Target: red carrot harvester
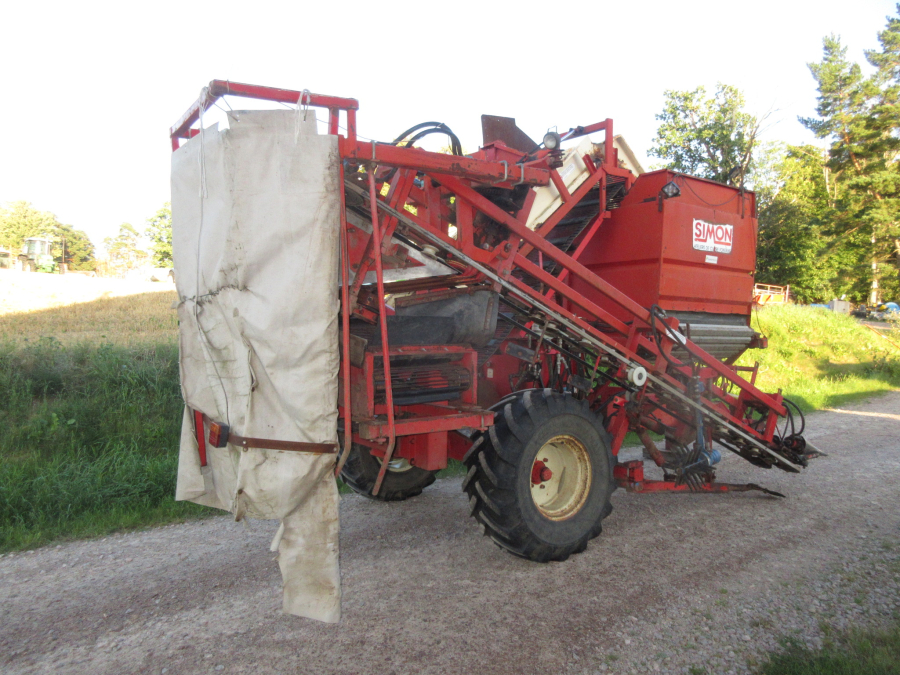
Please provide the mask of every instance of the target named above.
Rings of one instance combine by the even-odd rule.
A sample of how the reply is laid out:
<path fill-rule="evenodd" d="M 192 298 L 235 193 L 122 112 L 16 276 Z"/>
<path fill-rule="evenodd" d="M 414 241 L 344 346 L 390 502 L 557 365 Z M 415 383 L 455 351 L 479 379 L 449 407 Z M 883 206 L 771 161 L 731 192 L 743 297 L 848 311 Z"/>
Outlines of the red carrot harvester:
<path fill-rule="evenodd" d="M 664 170 L 644 173 L 610 119 L 531 140 L 510 118 L 483 116 L 483 147 L 463 157 L 459 140 L 446 125 L 427 121 L 386 143 L 356 136 L 356 100 L 214 80 L 172 130 L 174 246 L 182 331 L 182 369 L 186 403 L 180 496 L 244 513 L 283 519 L 285 535 L 301 541 L 298 522 L 336 518 L 336 495 L 324 475 L 333 468 L 353 490 L 377 500 L 399 500 L 418 495 L 452 457 L 465 463 L 470 512 L 494 542 L 514 554 L 539 562 L 567 559 L 599 534 L 616 486 L 632 492 L 723 492 L 763 488 L 715 480 L 722 449 L 761 467 L 798 472 L 818 453 L 803 437 L 803 417 L 795 404 L 755 387 L 757 368 L 734 365 L 742 353 L 767 341 L 750 327 L 757 224 L 753 192 Z M 229 130 L 203 128 L 201 117 L 221 97 L 281 102 L 295 109 L 229 113 Z M 626 434 L 633 431 L 662 473 L 660 480 L 645 479 L 643 461 L 617 461 Z M 427 152 L 416 145 L 430 133 L 449 136 L 451 154 Z M 282 560 L 296 552 L 281 538 Z M 315 512 L 313 492 L 329 507 Z"/>

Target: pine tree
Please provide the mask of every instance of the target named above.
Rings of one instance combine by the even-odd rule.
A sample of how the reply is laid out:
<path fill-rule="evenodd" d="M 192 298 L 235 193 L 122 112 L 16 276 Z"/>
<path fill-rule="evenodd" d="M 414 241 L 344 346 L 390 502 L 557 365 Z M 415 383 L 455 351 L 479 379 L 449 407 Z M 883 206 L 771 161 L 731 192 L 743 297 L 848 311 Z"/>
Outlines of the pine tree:
<path fill-rule="evenodd" d="M 865 196 L 865 217 L 872 231 L 873 256 L 873 269 L 881 261 L 892 259 L 894 273 L 881 275 L 881 285 L 884 296 L 897 297 L 900 292 L 900 164 L 897 159 L 900 154 L 900 57 L 900 17 L 888 17 L 887 27 L 878 36 L 881 50 L 867 50 L 866 59 L 877 69 L 868 84 L 868 92 L 872 102 L 870 113 L 866 121 L 868 141 L 864 154 L 869 170 L 854 183 L 854 187 Z M 900 4 L 896 9 L 900 16 Z"/>
<path fill-rule="evenodd" d="M 899 151 L 897 132 L 900 128 L 900 18 L 888 18 L 888 27 L 878 35 L 882 49 L 866 52 L 867 59 L 877 70 L 871 77 L 865 77 L 859 65 L 849 61 L 839 39 L 833 35 L 825 38 L 823 61 L 808 65 L 818 85 L 817 117 L 799 119 L 819 137 L 829 142 L 827 166 L 832 170 L 835 182 L 844 188 L 836 197 L 836 209 L 832 229 L 836 248 L 847 261 L 857 256 L 858 262 L 846 267 L 844 273 L 854 280 L 853 291 L 856 296 L 866 296 L 873 304 L 887 295 L 894 296 L 900 291 L 900 233 L 898 227 L 900 208 L 900 177 L 897 160 Z"/>

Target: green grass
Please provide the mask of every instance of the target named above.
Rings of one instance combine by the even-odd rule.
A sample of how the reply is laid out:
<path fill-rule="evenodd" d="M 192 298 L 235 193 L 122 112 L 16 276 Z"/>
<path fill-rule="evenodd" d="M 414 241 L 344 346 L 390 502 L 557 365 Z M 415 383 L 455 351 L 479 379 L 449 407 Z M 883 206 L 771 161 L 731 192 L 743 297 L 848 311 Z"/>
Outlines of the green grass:
<path fill-rule="evenodd" d="M 178 350 L 174 338 L 147 344 L 82 343 L 66 344 L 50 336 L 36 340 L 0 343 L 0 391 L 7 392 L 0 405 L 0 552 L 34 547 L 61 539 L 103 535 L 115 531 L 215 514 L 213 509 L 174 500 L 182 405 L 178 376 Z M 453 461 L 438 475 L 445 477 L 464 475 L 463 464 Z M 342 483 L 341 492 L 350 492 Z"/>
<path fill-rule="evenodd" d="M 739 361 L 739 365 L 751 365 L 758 360 L 760 364 L 760 373 L 756 383 L 763 391 L 775 391 L 780 388 L 786 396 L 807 410 L 830 407 L 900 388 L 900 350 L 850 316 L 833 313 L 825 309 L 787 305 L 767 307 L 754 314 L 752 326 L 769 337 L 769 349 L 748 351 Z M 888 337 L 900 345 L 896 328 Z"/>
<path fill-rule="evenodd" d="M 174 502 L 174 493 L 182 403 L 178 380 L 177 346 L 174 340 L 145 345 L 84 344 L 64 345 L 51 337 L 32 342 L 0 344 L 0 388 L 5 394 L 0 403 L 0 552 L 31 547 L 61 538 L 106 534 L 115 530 L 199 516 L 211 510 L 192 504 Z"/>
<path fill-rule="evenodd" d="M 761 670 L 762 675 L 891 675 L 900 674 L 900 626 L 888 630 L 862 632 L 858 631 L 840 639 L 828 641 L 821 650 L 811 650 L 796 643 L 787 643 L 784 651 L 771 657 Z"/>

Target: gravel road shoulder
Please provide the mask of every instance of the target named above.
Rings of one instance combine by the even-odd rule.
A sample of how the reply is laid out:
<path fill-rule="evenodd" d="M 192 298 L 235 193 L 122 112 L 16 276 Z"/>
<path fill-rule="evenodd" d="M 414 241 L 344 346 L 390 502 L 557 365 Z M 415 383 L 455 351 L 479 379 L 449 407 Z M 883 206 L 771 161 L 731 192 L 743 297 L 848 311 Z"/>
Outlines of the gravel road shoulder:
<path fill-rule="evenodd" d="M 340 625 L 325 625 L 280 614 L 279 572 L 268 547 L 274 524 L 255 521 L 249 529 L 224 517 L 0 556 L 0 668 L 5 673 L 389 673 L 688 673 L 690 667 L 706 667 L 710 673 L 751 672 L 753 663 L 787 637 L 815 646 L 832 631 L 893 621 L 900 612 L 900 391 L 870 401 L 810 416 L 808 437 L 827 454 L 801 475 L 759 470 L 733 456 L 725 459 L 719 478 L 731 482 L 755 482 L 788 495 L 784 500 L 753 493 L 726 495 L 613 495 L 615 509 L 602 534 L 586 551 L 564 563 L 534 564 L 507 555 L 478 534 L 457 479 L 440 481 L 410 502 L 381 504 L 350 495 L 341 500 L 344 618 Z"/>

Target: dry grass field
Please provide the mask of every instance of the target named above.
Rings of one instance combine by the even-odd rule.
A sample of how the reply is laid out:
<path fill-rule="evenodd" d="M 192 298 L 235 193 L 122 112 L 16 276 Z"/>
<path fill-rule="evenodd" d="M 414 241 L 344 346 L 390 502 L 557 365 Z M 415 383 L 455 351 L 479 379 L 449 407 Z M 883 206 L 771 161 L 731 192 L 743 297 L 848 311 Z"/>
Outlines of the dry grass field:
<path fill-rule="evenodd" d="M 171 283 L 133 282 L 114 279 L 94 278 L 78 275 L 26 274 L 3 270 L 0 274 L 0 342 L 32 342 L 43 337 L 51 337 L 65 344 L 73 344 L 78 342 L 128 344 L 172 340 L 176 338 L 177 320 L 172 304 L 177 297 Z"/>

